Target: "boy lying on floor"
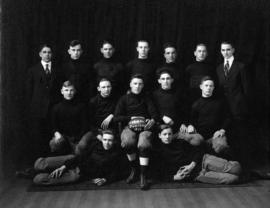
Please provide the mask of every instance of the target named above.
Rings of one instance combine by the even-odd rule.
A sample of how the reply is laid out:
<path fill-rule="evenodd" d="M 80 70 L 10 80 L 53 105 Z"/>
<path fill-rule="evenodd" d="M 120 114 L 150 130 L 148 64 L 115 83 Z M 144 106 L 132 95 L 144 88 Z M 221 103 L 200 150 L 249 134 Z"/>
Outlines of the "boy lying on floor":
<path fill-rule="evenodd" d="M 42 185 L 55 185 L 59 184 L 72 183 L 77 181 L 82 178 L 89 179 L 95 184 L 99 186 L 103 185 L 103 184 L 112 182 L 120 178 L 120 165 L 122 160 L 121 156 L 123 156 L 121 149 L 114 141 L 114 133 L 110 130 L 104 130 L 102 133 L 102 141 L 92 139 L 85 154 L 76 156 L 65 162 L 65 164 L 49 173 L 41 173 L 37 175 L 33 180 L 35 184 Z"/>
<path fill-rule="evenodd" d="M 184 179 L 188 179 L 205 183 L 220 184 L 229 184 L 237 182 L 241 171 L 241 167 L 238 161 L 228 161 L 224 159 L 208 154 L 204 154 L 204 149 L 200 146 L 193 146 L 183 139 L 173 139 L 173 133 L 172 128 L 168 125 L 164 124 L 160 126 L 158 136 L 160 140 L 157 144 L 154 153 L 155 161 L 158 166 L 156 172 L 160 174 L 158 176 L 163 179 L 168 180 L 180 181 Z"/>

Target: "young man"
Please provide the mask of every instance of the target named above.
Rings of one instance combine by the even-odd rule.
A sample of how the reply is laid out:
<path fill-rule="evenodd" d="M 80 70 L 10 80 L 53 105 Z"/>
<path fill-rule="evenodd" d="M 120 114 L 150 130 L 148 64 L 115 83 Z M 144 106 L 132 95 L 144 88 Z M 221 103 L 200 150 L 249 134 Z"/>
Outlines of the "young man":
<path fill-rule="evenodd" d="M 157 164 L 157 169 L 158 175 L 162 180 L 179 181 L 186 179 L 203 182 L 203 183 L 224 184 L 229 184 L 237 182 L 241 171 L 241 167 L 239 163 L 235 161 L 228 161 L 224 159 L 211 155 L 204 153 L 203 149 L 199 146 L 192 146 L 187 141 L 181 140 L 173 139 L 173 132 L 171 127 L 167 125 L 161 125 L 160 127 L 158 136 L 160 140 L 157 143 L 154 153 Z"/>
<path fill-rule="evenodd" d="M 151 148 L 152 133 L 152 129 L 154 125 L 158 118 L 158 115 L 152 102 L 142 91 L 144 87 L 144 82 L 142 76 L 137 74 L 132 76 L 130 82 L 130 93 L 127 94 L 121 97 L 116 107 L 115 114 L 115 122 L 121 122 L 125 127 L 121 134 L 121 145 L 127 153 L 127 156 L 131 166 L 131 171 L 129 176 L 126 181 L 127 183 L 131 183 L 135 182 L 137 175 L 136 164 L 137 150 L 139 153 L 140 173 L 140 188 L 143 190 L 148 188 L 148 184 L 146 180 L 146 173 L 149 163 L 149 152 Z"/>
<path fill-rule="evenodd" d="M 186 139 L 196 145 L 196 141 L 200 144 L 205 141 L 207 141 L 207 147 L 213 147 L 208 149 L 209 153 L 218 155 L 224 157 L 231 157 L 228 144 L 226 135 L 229 130 L 231 119 L 228 107 L 225 100 L 213 96 L 214 86 L 214 81 L 211 77 L 207 76 L 202 78 L 200 86 L 201 92 L 201 96 L 198 100 L 193 103 L 191 114 L 191 119 L 190 123 L 193 125 L 186 129 L 180 128 L 180 133 L 183 129 L 182 133 L 188 133 Z M 185 135 L 182 137 L 185 138 Z"/>
<path fill-rule="evenodd" d="M 55 157 L 42 157 L 38 159 L 35 163 L 35 170 L 41 171 L 53 167 L 57 164 L 57 165 L 62 164 L 67 160 L 71 158 L 75 155 L 80 155 L 85 153 L 87 145 L 92 138 L 93 140 L 93 134 L 90 132 L 88 132 L 88 128 L 86 108 L 85 104 L 78 102 L 75 98 L 76 90 L 74 86 L 70 81 L 64 82 L 62 87 L 61 92 L 63 96 L 63 100 L 59 103 L 54 106 L 52 112 L 52 117 L 53 137 L 50 142 L 51 151 Z"/>
<path fill-rule="evenodd" d="M 79 100 L 86 103 L 88 102 L 90 97 L 94 94 L 94 81 L 93 81 L 89 78 L 92 77 L 92 73 L 88 64 L 83 61 L 82 58 L 83 51 L 81 42 L 78 40 L 72 40 L 69 44 L 68 52 L 69 56 L 69 60 L 65 63 L 62 66 L 62 82 L 69 80 L 73 82 L 77 91 L 77 96 Z"/>
<path fill-rule="evenodd" d="M 207 76 L 213 77 L 215 80 L 215 71 L 213 66 L 209 64 L 206 60 L 208 54 L 206 45 L 202 43 L 199 44 L 198 43 L 194 52 L 195 59 L 195 63 L 191 64 L 187 67 L 185 71 L 186 73 L 186 81 L 188 84 L 189 106 L 191 106 L 195 100 L 197 100 L 201 95 L 201 91 L 199 87 L 202 77 Z"/>
<path fill-rule="evenodd" d="M 160 120 L 165 124 L 171 125 L 175 131 L 178 127 L 179 129 L 180 124 L 185 122 L 187 116 L 185 114 L 185 110 L 183 105 L 181 101 L 182 99 L 180 92 L 176 89 L 172 87 L 174 80 L 171 70 L 167 68 L 163 68 L 159 70 L 158 81 L 159 85 L 160 85 L 159 89 L 155 90 L 153 93 L 153 98 L 154 104 L 155 104 L 160 116 Z"/>
<path fill-rule="evenodd" d="M 54 167 L 52 173 L 41 173 L 37 175 L 34 179 L 34 184 L 45 185 L 55 185 L 59 184 L 72 183 L 77 181 L 82 178 L 89 180 L 90 178 L 92 182 L 98 186 L 101 186 L 107 183 L 110 183 L 116 180 L 121 178 L 120 166 L 123 156 L 121 149 L 115 142 L 114 133 L 110 130 L 103 130 L 101 141 L 97 140 L 92 140 L 88 145 L 88 150 L 86 154 L 82 155 L 78 155 L 65 161 L 65 163 Z"/>
<path fill-rule="evenodd" d="M 230 109 L 233 119 L 233 136 L 234 138 L 232 146 L 233 146 L 238 154 L 240 161 L 243 165 L 246 170 L 250 164 L 250 150 L 252 149 L 251 140 L 249 133 L 248 120 L 249 115 L 247 99 L 249 85 L 247 68 L 246 69 L 244 64 L 235 60 L 234 55 L 235 50 L 231 42 L 221 42 L 221 53 L 224 59 L 224 63 L 220 64 L 217 68 L 217 75 L 219 83 L 220 91 L 224 95 L 226 99 L 229 104 Z"/>
<path fill-rule="evenodd" d="M 27 98 L 29 102 L 29 109 L 28 113 L 29 117 L 29 141 L 26 154 L 30 153 L 29 154 L 27 163 L 32 164 L 35 158 L 48 154 L 48 142 L 51 137 L 50 132 L 50 114 L 51 108 L 55 103 L 59 102 L 60 94 L 60 84 L 59 71 L 55 65 L 52 61 L 52 50 L 51 46 L 47 44 L 44 44 L 40 46 L 39 52 L 40 62 L 31 68 L 30 67 L 26 86 Z"/>
<path fill-rule="evenodd" d="M 179 65 L 176 61 L 177 59 L 177 53 L 176 48 L 173 44 L 169 43 L 165 43 L 163 47 L 164 51 L 164 55 L 163 53 L 164 58 L 164 62 L 161 67 L 160 67 L 156 70 L 156 74 L 159 75 L 161 70 L 165 69 L 164 68 L 168 69 L 171 74 L 174 78 L 174 83 L 173 81 L 174 88 L 183 88 L 184 75 Z"/>
<path fill-rule="evenodd" d="M 97 129 L 102 129 L 104 130 L 109 128 L 111 129 L 115 127 L 113 120 L 114 116 L 115 106 L 116 108 L 117 101 L 116 97 L 112 95 L 111 90 L 112 92 L 112 86 L 110 81 L 106 78 L 102 78 L 99 82 L 97 89 L 99 93 L 99 94 L 94 97 L 90 100 L 89 107 L 90 111 L 94 114 L 90 115 L 91 120 L 93 125 L 92 126 L 99 128 Z"/>
<path fill-rule="evenodd" d="M 139 40 L 138 42 L 137 40 L 137 45 L 136 49 L 138 54 L 137 58 L 131 61 L 127 64 L 127 79 L 129 79 L 135 74 L 140 74 L 143 76 L 144 82 L 144 88 L 145 92 L 147 92 L 151 91 L 154 87 L 154 81 L 153 77 L 155 76 L 155 67 L 148 58 L 150 49 L 149 44 L 146 40 Z"/>
<path fill-rule="evenodd" d="M 111 41 L 105 40 L 104 40 L 100 49 L 100 51 L 102 55 L 102 59 L 95 64 L 94 65 L 94 69 L 96 76 L 96 82 L 98 83 L 100 79 L 105 78 L 111 80 L 112 88 L 113 86 L 114 92 L 112 92 L 118 96 L 123 94 L 125 89 L 124 85 L 126 84 L 124 82 L 125 78 L 124 69 L 122 64 L 116 60 L 114 56 L 115 50 L 115 49 Z"/>
<path fill-rule="evenodd" d="M 235 50 L 232 44 L 228 42 L 221 42 L 221 53 L 224 59 L 224 63 L 220 64 L 217 68 L 217 74 L 219 83 L 221 90 L 225 96 L 230 106 L 230 109 L 234 119 L 242 120 L 246 118 L 248 114 L 247 104 L 248 84 L 248 78 L 247 71 L 243 63 L 239 62 L 235 60 L 234 55 Z"/>

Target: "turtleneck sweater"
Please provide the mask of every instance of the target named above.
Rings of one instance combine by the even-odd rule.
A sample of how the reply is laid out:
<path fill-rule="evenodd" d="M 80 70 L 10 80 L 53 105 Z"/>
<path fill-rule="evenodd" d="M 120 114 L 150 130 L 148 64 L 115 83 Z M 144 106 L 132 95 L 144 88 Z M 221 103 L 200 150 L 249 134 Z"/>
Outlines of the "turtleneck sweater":
<path fill-rule="evenodd" d="M 155 67 L 152 62 L 148 59 L 141 59 L 137 58 L 127 63 L 127 79 L 129 80 L 132 75 L 136 74 L 140 74 L 143 76 L 144 80 L 144 90 L 146 91 L 150 91 L 154 88 L 154 84 L 156 80 L 155 71 Z"/>
<path fill-rule="evenodd" d="M 70 100 L 67 100 L 63 99 L 62 101 L 54 106 L 52 112 L 52 120 L 53 134 L 56 130 L 57 131 L 64 135 L 64 136 L 75 137 L 79 139 L 83 134 L 87 132 L 87 115 L 85 105 L 81 103 L 74 99 Z"/>
<path fill-rule="evenodd" d="M 137 95 L 130 92 L 120 98 L 116 107 L 115 112 L 115 116 L 114 120 L 117 122 L 122 122 L 126 123 L 130 121 L 131 117 L 136 116 L 141 116 L 150 119 L 154 119 L 156 122 L 158 119 L 158 114 L 152 101 L 149 97 L 142 94 Z"/>
<path fill-rule="evenodd" d="M 230 124 L 231 120 L 231 116 L 230 116 L 228 107 L 224 99 L 219 99 L 213 96 L 207 98 L 203 97 L 199 98 L 193 105 L 192 107 L 191 118 L 191 123 L 196 129 L 198 133 L 202 135 L 205 139 L 211 138 L 213 135 L 215 131 L 222 129 L 227 130 Z"/>
<path fill-rule="evenodd" d="M 105 78 L 109 79 L 112 83 L 113 89 L 113 91 L 119 94 L 123 93 L 125 91 L 123 90 L 127 88 L 127 83 L 125 83 L 125 76 L 126 78 L 125 72 L 123 66 L 120 62 L 118 62 L 113 58 L 102 58 L 101 60 L 94 64 L 94 69 L 96 76 L 96 86 L 101 78 Z M 118 92 L 120 91 L 121 93 Z"/>

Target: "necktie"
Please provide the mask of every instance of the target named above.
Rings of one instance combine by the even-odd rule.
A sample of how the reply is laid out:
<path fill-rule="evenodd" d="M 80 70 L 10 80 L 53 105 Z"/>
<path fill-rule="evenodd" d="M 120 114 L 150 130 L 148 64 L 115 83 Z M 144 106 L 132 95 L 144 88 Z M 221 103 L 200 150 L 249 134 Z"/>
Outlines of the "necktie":
<path fill-rule="evenodd" d="M 45 71 L 46 75 L 49 75 L 50 74 L 49 65 L 50 64 L 46 64 L 45 67 Z"/>
<path fill-rule="evenodd" d="M 226 64 L 224 66 L 224 71 L 226 78 L 228 76 L 229 70 L 229 61 L 227 60 Z"/>

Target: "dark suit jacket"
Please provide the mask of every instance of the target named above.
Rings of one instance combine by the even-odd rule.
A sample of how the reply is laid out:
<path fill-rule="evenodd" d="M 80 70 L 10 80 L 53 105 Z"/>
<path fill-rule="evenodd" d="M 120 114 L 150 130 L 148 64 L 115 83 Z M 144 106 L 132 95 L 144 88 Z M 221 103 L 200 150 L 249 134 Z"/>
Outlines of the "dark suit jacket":
<path fill-rule="evenodd" d="M 231 112 L 234 118 L 243 118 L 247 115 L 248 111 L 247 106 L 248 82 L 247 70 L 246 69 L 243 63 L 234 60 L 230 69 L 227 77 L 225 77 L 224 69 L 224 65 L 220 64 L 217 68 L 217 75 L 219 83 L 220 91 L 227 98 L 228 104 L 229 102 Z"/>
<path fill-rule="evenodd" d="M 46 118 L 49 112 L 49 108 L 53 105 L 59 101 L 60 93 L 60 85 L 58 77 L 58 71 L 56 67 L 52 64 L 51 70 L 51 74 L 49 79 L 46 78 L 46 74 L 43 67 L 41 63 L 39 63 L 29 69 L 29 72 L 26 87 L 27 85 L 27 95 L 30 107 L 29 112 L 30 116 L 40 118 Z"/>

